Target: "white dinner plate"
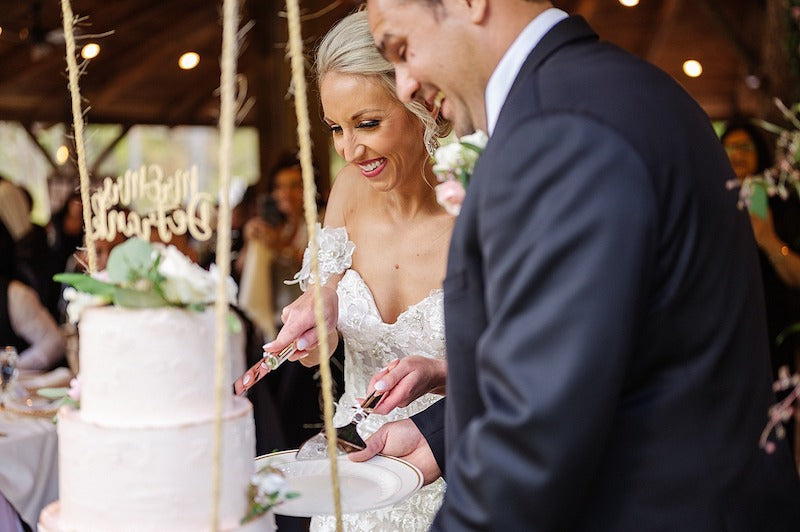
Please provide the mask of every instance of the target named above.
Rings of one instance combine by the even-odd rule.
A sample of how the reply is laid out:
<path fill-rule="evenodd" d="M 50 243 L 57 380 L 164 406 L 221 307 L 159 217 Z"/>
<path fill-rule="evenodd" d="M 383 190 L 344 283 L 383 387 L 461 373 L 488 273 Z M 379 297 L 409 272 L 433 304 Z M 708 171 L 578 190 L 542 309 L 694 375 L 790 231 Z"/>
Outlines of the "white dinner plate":
<path fill-rule="evenodd" d="M 413 493 L 422 486 L 423 478 L 419 469 L 407 462 L 397 458 L 379 455 L 365 462 L 355 463 L 343 455 L 338 457 L 337 465 L 342 513 L 355 513 L 380 508 L 399 502 Z M 275 513 L 288 516 L 305 517 L 334 514 L 329 459 L 297 461 L 295 457 L 297 450 L 287 450 L 256 457 L 257 468 L 272 466 L 283 473 L 290 492 L 296 492 L 298 496 L 283 502 L 274 509 Z"/>

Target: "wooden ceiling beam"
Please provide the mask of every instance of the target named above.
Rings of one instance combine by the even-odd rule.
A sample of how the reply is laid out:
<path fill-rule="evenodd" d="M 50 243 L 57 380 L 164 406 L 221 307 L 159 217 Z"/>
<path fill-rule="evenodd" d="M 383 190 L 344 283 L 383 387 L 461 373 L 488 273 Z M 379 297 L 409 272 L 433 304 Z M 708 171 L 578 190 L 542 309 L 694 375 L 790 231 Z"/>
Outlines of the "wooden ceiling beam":
<path fill-rule="evenodd" d="M 66 51 L 64 43 L 59 45 L 46 43 L 50 48 L 49 54 L 37 60 L 32 59 L 29 52 L 25 54 L 25 49 L 32 50 L 32 44 L 24 40 L 20 45 L 0 59 L 3 68 L 0 72 L 0 90 L 8 85 L 13 85 L 21 80 L 33 78 L 49 71 L 65 72 L 66 68 L 65 55 Z M 111 5 L 117 5 L 116 13 L 104 14 L 103 24 L 106 28 L 94 28 L 91 16 L 85 22 L 86 26 L 81 28 L 76 34 L 76 46 L 80 47 L 86 37 L 81 36 L 111 31 L 122 24 L 130 27 L 152 18 L 156 6 L 163 6 L 163 0 L 151 0 L 147 4 L 145 0 L 133 0 L 126 2 L 118 0 Z M 130 6 L 124 7 L 126 3 Z"/>
<path fill-rule="evenodd" d="M 732 26 L 718 5 L 710 0 L 700 0 L 699 5 L 704 9 L 712 23 L 716 25 L 719 31 L 733 46 L 737 53 L 751 71 L 755 70 L 759 66 L 758 53 L 750 48 Z"/>
<path fill-rule="evenodd" d="M 123 125 L 121 130 L 118 134 L 104 149 L 95 159 L 89 172 L 89 175 L 93 177 L 97 174 L 99 168 L 112 152 L 117 145 L 125 138 L 132 126 L 128 123 L 127 125 Z"/>
<path fill-rule="evenodd" d="M 30 123 L 22 123 L 23 128 L 26 132 L 34 145 L 44 157 L 47 163 L 49 164 L 56 174 L 61 174 L 61 170 L 58 164 L 54 160 L 52 156 L 42 145 L 34 132 Z"/>
<path fill-rule="evenodd" d="M 649 61 L 654 62 L 658 54 L 663 48 L 674 31 L 676 20 L 682 6 L 684 0 L 663 0 L 655 25 L 656 31 L 650 39 L 648 45 L 640 56 Z"/>
<path fill-rule="evenodd" d="M 191 16 L 181 19 L 178 23 L 166 26 L 163 30 L 147 38 L 157 45 L 150 49 L 150 53 L 143 58 L 143 48 L 133 48 L 122 57 L 115 59 L 116 75 L 98 75 L 106 80 L 102 89 L 94 94 L 92 103 L 98 106 L 103 106 L 114 100 L 127 87 L 144 76 L 150 71 L 157 69 L 157 65 L 167 56 L 185 49 L 190 45 L 209 38 L 213 38 L 220 35 L 220 28 L 203 22 L 208 20 L 207 13 L 200 11 Z M 181 35 L 176 40 L 175 35 Z M 177 68 L 176 62 L 172 64 Z"/>

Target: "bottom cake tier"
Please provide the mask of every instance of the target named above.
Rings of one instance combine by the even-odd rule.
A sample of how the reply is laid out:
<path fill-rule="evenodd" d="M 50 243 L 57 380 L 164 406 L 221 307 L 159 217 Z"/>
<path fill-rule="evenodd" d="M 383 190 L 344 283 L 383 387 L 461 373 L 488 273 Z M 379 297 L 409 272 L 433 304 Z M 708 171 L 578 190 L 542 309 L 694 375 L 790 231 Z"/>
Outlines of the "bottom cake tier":
<path fill-rule="evenodd" d="M 82 532 L 131 531 L 193 531 L 210 529 L 212 501 L 212 477 L 214 454 L 214 424 L 212 420 L 172 427 L 110 428 L 83 421 L 78 410 L 63 407 L 59 413 L 58 429 L 59 445 L 59 504 L 43 512 L 43 529 L 48 532 L 77 530 Z M 249 482 L 255 471 L 254 455 L 255 443 L 251 404 L 244 398 L 235 398 L 234 407 L 224 415 L 218 522 L 221 530 L 239 530 L 241 518 L 247 513 Z"/>
<path fill-rule="evenodd" d="M 77 529 L 64 528 L 61 522 L 60 502 L 54 502 L 46 507 L 41 513 L 38 525 L 39 532 L 81 532 Z M 245 524 L 231 529 L 221 528 L 218 532 L 275 532 L 277 529 L 275 523 L 275 517 L 271 511 Z M 123 532 L 130 530 L 139 530 L 134 526 L 126 528 L 118 529 Z M 211 530 L 210 521 L 205 528 L 199 530 Z"/>

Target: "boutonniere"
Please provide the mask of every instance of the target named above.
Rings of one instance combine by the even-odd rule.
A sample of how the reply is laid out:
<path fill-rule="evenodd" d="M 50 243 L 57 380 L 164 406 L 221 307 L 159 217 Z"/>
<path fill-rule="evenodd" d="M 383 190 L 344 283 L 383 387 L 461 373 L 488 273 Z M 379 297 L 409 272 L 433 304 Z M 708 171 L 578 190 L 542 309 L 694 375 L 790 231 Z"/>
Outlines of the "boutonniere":
<path fill-rule="evenodd" d="M 434 161 L 433 171 L 441 183 L 435 187 L 437 202 L 443 206 L 448 213 L 454 216 L 458 215 L 465 196 L 467 187 L 477 161 L 488 141 L 487 135 L 480 130 L 472 134 L 466 135 L 455 141 L 438 148 L 433 155 Z"/>

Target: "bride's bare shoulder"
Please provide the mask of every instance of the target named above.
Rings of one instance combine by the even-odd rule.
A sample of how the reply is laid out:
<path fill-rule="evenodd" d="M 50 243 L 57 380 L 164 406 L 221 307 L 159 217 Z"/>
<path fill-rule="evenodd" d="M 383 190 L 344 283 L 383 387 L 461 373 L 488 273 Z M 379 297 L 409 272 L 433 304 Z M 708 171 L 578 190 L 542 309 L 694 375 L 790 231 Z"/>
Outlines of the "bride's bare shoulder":
<path fill-rule="evenodd" d="M 347 222 L 355 217 L 365 203 L 366 195 L 370 194 L 370 189 L 357 169 L 351 165 L 345 165 L 336 176 L 333 183 L 326 208 L 325 226 L 348 226 Z"/>

